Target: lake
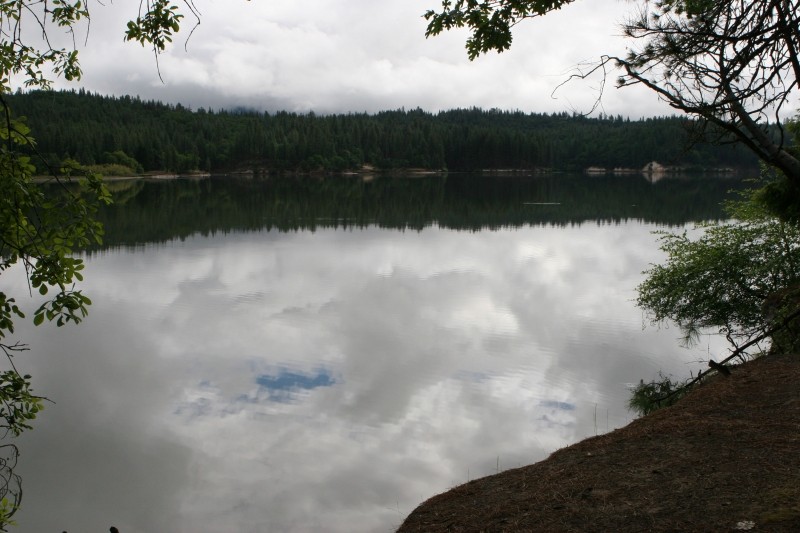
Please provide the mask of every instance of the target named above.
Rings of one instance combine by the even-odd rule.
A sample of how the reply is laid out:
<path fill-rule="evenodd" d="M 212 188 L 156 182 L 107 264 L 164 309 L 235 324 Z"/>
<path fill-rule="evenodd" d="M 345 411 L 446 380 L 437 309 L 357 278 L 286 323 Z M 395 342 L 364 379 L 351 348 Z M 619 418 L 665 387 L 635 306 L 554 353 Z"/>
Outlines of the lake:
<path fill-rule="evenodd" d="M 20 442 L 24 497 L 17 531 L 101 532 L 114 524 L 122 533 L 307 531 L 390 532 L 424 499 L 472 479 L 541 460 L 558 448 L 626 424 L 634 417 L 626 408 L 630 384 L 668 374 L 684 377 L 724 350 L 724 342 L 706 338 L 691 350 L 678 346 L 678 329 L 648 327 L 633 301 L 642 270 L 663 259 L 653 232 L 722 217 L 718 203 L 740 182 L 717 178 L 667 179 L 652 183 L 640 177 L 450 175 L 407 178 L 228 178 L 111 182 L 118 203 L 100 214 L 108 229 L 104 247 L 86 252 L 85 292 L 95 301 L 85 322 L 76 327 L 18 325 L 17 337 L 32 348 L 15 359 L 21 373 L 32 373 L 35 391 L 53 400 Z M 25 279 L 18 268 L 1 276 L 0 287 L 25 301 Z M 29 312 L 39 304 L 33 297 L 23 303 Z"/>

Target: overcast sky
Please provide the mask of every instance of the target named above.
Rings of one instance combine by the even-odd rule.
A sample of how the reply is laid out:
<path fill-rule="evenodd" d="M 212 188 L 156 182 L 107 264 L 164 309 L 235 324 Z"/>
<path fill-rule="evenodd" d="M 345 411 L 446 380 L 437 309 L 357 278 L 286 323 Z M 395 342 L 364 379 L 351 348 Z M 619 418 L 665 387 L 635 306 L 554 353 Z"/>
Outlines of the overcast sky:
<path fill-rule="evenodd" d="M 636 6 L 620 0 L 582 0 L 546 17 L 521 23 L 517 28 L 512 49 L 502 54 L 491 53 L 470 63 L 463 45 L 468 33 L 457 31 L 426 40 L 424 11 L 440 6 L 440 0 L 319 0 L 307 3 L 294 0 L 195 0 L 201 15 L 201 23 L 186 44 L 192 22 L 188 16 L 172 48 L 158 58 L 164 83 L 160 82 L 152 51 L 122 40 L 126 21 L 136 16 L 137 2 L 119 2 L 107 5 L 93 4 L 91 29 L 84 46 L 85 31 L 78 35 L 85 77 L 78 83 L 58 82 L 57 87 L 81 87 L 104 94 L 133 95 L 191 106 L 217 109 L 240 106 L 271 111 L 282 110 L 324 113 L 375 111 L 419 107 L 431 111 L 461 107 L 516 109 L 528 112 L 588 112 L 597 96 L 599 81 L 575 82 L 556 90 L 578 64 L 598 59 L 602 53 L 623 54 L 628 42 L 620 36 L 619 23 Z M 634 117 L 674 114 L 653 93 L 637 88 L 618 90 L 613 87 L 613 72 L 602 100 L 602 112 Z"/>

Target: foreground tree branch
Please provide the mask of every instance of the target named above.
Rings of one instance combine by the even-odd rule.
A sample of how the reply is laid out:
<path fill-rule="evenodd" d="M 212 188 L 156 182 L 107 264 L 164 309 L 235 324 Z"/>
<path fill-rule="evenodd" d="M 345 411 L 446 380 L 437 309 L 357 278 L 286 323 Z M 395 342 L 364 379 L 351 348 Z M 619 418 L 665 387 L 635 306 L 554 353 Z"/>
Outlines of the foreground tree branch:
<path fill-rule="evenodd" d="M 86 315 L 90 301 L 75 285 L 82 280 L 83 261 L 73 256 L 75 251 L 102 238 L 102 226 L 94 219 L 97 207 L 111 198 L 99 175 L 85 172 L 72 164 L 50 169 L 52 180 L 62 185 L 60 195 L 48 198 L 33 179 L 32 157 L 38 157 L 35 142 L 24 119 L 15 117 L 3 96 L 18 88 L 12 85 L 16 79 L 25 87 L 50 88 L 52 76 L 62 76 L 67 80 L 79 80 L 82 74 L 74 32 L 85 22 L 87 33 L 91 9 L 104 7 L 101 2 L 88 0 L 10 0 L 0 2 L 0 274 L 18 264 L 25 269 L 30 290 L 48 297 L 33 314 L 34 325 L 52 321 L 58 326 L 80 322 Z M 44 398 L 32 394 L 30 375 L 19 373 L 12 356 L 28 348 L 19 343 L 6 343 L 5 338 L 14 333 L 14 320 L 26 318 L 14 299 L 0 290 L 0 349 L 6 357 L 8 370 L 0 371 L 0 434 L 0 530 L 4 532 L 22 499 L 21 479 L 14 472 L 18 455 L 18 447 L 4 441 L 32 428 L 30 423 L 42 408 Z M 137 17 L 128 23 L 124 39 L 152 47 L 156 58 L 171 42 L 184 16 L 181 11 L 187 11 L 199 23 L 199 12 L 193 0 L 140 0 Z M 58 49 L 50 38 L 51 32 L 64 32 L 70 37 L 71 47 Z"/>
<path fill-rule="evenodd" d="M 622 25 L 623 33 L 632 40 L 628 55 L 624 58 L 604 56 L 598 60 L 598 68 L 604 68 L 611 62 L 622 71 L 617 86 L 645 85 L 674 108 L 712 126 L 709 130 L 701 126 L 699 131 L 743 143 L 765 162 L 777 168 L 800 189 L 800 159 L 788 144 L 784 131 L 784 117 L 800 82 L 800 0 L 639 0 L 637 13 Z M 468 55 L 472 59 L 491 50 L 501 52 L 512 46 L 512 28 L 525 19 L 545 15 L 575 1 L 537 0 L 443 0 L 441 11 L 429 10 L 424 16 L 428 20 L 427 37 L 452 28 L 466 27 L 472 32 L 466 43 Z"/>

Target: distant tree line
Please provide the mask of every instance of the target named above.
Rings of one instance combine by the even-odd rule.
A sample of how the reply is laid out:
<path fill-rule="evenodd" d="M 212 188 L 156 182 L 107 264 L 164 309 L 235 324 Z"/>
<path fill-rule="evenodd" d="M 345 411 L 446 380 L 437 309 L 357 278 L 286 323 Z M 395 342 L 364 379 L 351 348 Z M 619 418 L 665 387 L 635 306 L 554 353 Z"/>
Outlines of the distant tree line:
<path fill-rule="evenodd" d="M 486 169 L 515 169 L 582 170 L 593 166 L 609 168 L 619 167 L 639 169 L 651 161 L 692 170 L 757 167 L 756 159 L 747 151 L 727 144 L 693 144 L 692 122 L 676 116 L 635 120 L 602 115 L 596 119 L 569 113 L 542 114 L 472 108 L 430 113 L 419 109 L 328 115 L 259 112 L 244 110 L 196 110 L 128 96 L 112 97 L 81 91 L 35 91 L 5 96 L 12 111 L 36 126 L 37 147 L 44 160 L 36 163 L 40 173 L 69 159 L 84 165 L 102 165 L 108 171 L 226 171 L 252 169 L 275 171 L 346 171 L 370 165 L 378 169 L 419 168 L 458 171 Z"/>

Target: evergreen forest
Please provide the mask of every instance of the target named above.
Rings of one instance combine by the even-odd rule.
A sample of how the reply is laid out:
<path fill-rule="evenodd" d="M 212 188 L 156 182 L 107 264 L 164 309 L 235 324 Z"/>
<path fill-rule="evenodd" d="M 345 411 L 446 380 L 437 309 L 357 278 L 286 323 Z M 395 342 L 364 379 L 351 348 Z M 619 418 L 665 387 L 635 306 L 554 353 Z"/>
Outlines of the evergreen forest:
<path fill-rule="evenodd" d="M 684 118 L 666 117 L 636 120 L 602 115 L 595 119 L 569 113 L 542 114 L 472 108 L 430 113 L 419 109 L 328 115 L 228 110 L 194 109 L 126 96 L 104 96 L 82 91 L 23 91 L 3 96 L 16 117 L 25 117 L 32 129 L 40 157 L 34 158 L 39 174 L 50 173 L 69 159 L 86 166 L 95 166 L 105 175 L 153 172 L 229 172 L 233 171 L 340 172 L 370 167 L 380 170 L 413 168 L 450 171 L 501 170 L 582 171 L 590 167 L 640 169 L 652 161 L 687 171 L 756 168 L 758 163 L 748 150 L 725 143 L 699 142 L 696 124 Z"/>

